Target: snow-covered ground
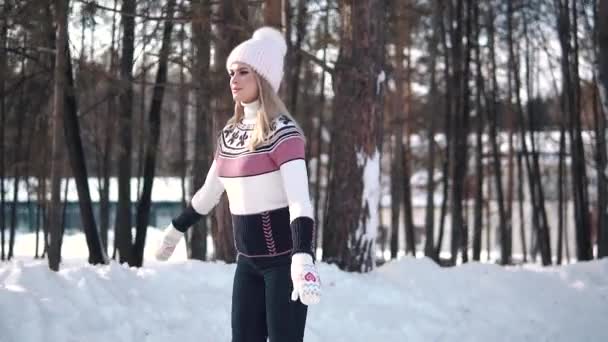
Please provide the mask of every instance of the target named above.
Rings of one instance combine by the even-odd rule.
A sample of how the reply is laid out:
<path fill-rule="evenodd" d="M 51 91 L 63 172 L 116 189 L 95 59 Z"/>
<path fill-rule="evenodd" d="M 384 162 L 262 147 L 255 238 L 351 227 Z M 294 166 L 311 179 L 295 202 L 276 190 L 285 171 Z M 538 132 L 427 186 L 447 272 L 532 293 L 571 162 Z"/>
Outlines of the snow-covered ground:
<path fill-rule="evenodd" d="M 507 268 L 488 264 L 468 264 L 452 268 L 440 268 L 426 259 L 403 258 L 399 261 L 389 263 L 367 274 L 345 273 L 330 265 L 320 264 L 324 293 L 320 304 L 310 308 L 305 342 L 405 341 L 608 341 L 608 260 L 575 264 L 557 268 L 541 268 L 533 265 Z M 108 266 L 94 267 L 85 264 L 84 237 L 79 234 L 66 237 L 63 251 L 64 263 L 59 274 L 49 271 L 46 262 L 33 260 L 33 235 L 18 235 L 15 261 L 0 264 L 0 341 L 4 342 L 139 341 L 219 342 L 230 341 L 230 299 L 234 266 L 216 262 L 186 261 L 184 247 L 179 245 L 176 256 L 166 263 L 154 262 L 150 257 L 160 232 L 151 229 L 144 268 L 134 269 L 113 263 Z"/>

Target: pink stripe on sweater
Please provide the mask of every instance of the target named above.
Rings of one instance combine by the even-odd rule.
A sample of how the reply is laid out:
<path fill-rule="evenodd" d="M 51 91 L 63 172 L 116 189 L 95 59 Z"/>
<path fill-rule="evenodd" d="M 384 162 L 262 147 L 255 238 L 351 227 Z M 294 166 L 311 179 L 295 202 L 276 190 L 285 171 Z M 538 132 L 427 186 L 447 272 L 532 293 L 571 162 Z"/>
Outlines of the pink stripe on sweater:
<path fill-rule="evenodd" d="M 254 176 L 279 170 L 280 165 L 291 160 L 300 159 L 304 159 L 305 149 L 305 145 L 303 139 L 298 136 L 293 136 L 280 141 L 274 149 L 268 152 L 259 152 L 249 153 L 234 157 L 219 154 L 216 158 L 217 171 L 219 177 L 229 177 L 227 178 Z"/>
<path fill-rule="evenodd" d="M 248 154 L 232 158 L 228 158 L 219 154 L 216 160 L 217 169 L 219 177 L 243 177 L 257 175 L 267 173 L 278 170 L 277 167 L 270 158 L 268 153 L 260 153 L 258 154 Z"/>
<path fill-rule="evenodd" d="M 279 166 L 288 161 L 296 159 L 305 159 L 305 144 L 303 139 L 299 136 L 291 136 L 280 142 L 276 148 L 271 151 L 271 157 L 274 162 Z"/>

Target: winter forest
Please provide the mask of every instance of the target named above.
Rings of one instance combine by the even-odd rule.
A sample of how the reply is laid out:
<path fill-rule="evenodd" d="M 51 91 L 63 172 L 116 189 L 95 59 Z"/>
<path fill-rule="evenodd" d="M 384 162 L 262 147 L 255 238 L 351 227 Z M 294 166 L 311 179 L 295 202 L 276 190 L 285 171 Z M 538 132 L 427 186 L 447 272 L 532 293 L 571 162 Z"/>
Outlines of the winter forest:
<path fill-rule="evenodd" d="M 223 341 L 229 339 L 229 298 L 236 255 L 231 218 L 226 195 L 209 215 L 188 230 L 171 263 L 161 264 L 152 257 L 163 230 L 203 184 L 214 155 L 217 134 L 235 111 L 225 64 L 230 51 L 260 26 L 274 26 L 283 32 L 288 46 L 280 95 L 305 134 L 310 197 L 314 208 L 316 253 L 324 288 L 321 306 L 310 309 L 306 334 L 309 341 L 607 340 L 608 276 L 608 255 L 608 0 L 161 0 L 2 0 L 0 14 L 0 341 L 32 341 L 50 337 L 54 341 L 167 341 Z M 160 299 L 173 289 L 180 292 L 178 303 Z M 523 314 L 498 309 L 501 304 L 523 308 Z M 142 320 L 128 323 L 133 314 Z"/>

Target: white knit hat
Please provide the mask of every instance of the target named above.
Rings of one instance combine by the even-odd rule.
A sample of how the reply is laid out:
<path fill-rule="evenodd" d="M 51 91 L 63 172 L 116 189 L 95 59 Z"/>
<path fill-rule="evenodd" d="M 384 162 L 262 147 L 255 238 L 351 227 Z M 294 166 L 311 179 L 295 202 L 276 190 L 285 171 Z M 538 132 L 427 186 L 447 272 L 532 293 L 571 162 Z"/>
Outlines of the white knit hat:
<path fill-rule="evenodd" d="M 236 62 L 245 63 L 252 67 L 256 72 L 267 80 L 277 93 L 283 76 L 283 69 L 284 59 L 287 49 L 286 43 L 282 33 L 277 29 L 270 27 L 263 27 L 256 30 L 251 38 L 241 43 L 232 50 L 226 62 L 226 67 L 229 71 L 231 65 Z"/>

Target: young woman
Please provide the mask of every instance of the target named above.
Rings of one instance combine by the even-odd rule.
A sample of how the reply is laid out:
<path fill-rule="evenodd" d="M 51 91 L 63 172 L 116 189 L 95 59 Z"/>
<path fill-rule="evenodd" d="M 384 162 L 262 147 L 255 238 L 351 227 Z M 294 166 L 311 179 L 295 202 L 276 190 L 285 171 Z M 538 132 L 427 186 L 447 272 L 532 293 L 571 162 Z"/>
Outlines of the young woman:
<path fill-rule="evenodd" d="M 229 55 L 226 65 L 230 78 L 230 86 L 235 104 L 234 114 L 218 136 L 216 153 L 203 186 L 196 192 L 187 208 L 168 226 L 156 256 L 160 260 L 167 260 L 186 230 L 215 206 L 223 192 L 227 192 L 232 218 L 237 259 L 232 298 L 232 342 L 241 342 L 286 342 L 303 341 L 307 305 L 319 303 L 321 293 L 319 276 L 314 263 L 314 225 L 308 189 L 308 180 L 305 162 L 305 139 L 299 127 L 290 115 L 277 94 L 283 74 L 283 62 L 286 51 L 286 45 L 282 34 L 273 28 L 263 27 L 254 32 L 253 37 L 237 46 Z"/>

